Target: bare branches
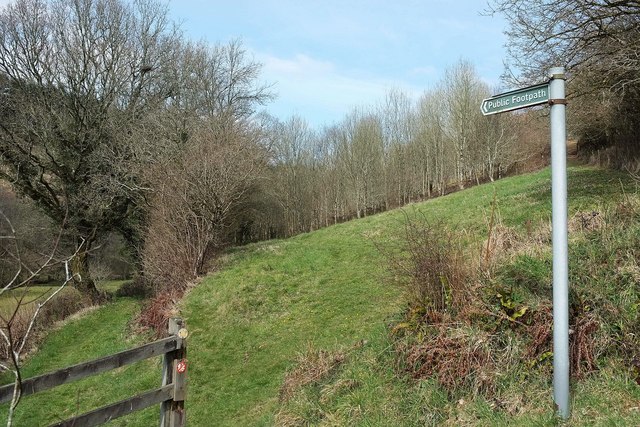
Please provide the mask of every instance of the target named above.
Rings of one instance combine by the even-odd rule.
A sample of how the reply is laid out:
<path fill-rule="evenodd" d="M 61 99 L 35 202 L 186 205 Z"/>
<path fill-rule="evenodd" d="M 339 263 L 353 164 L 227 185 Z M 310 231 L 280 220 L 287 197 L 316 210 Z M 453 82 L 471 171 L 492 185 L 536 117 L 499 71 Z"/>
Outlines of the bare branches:
<path fill-rule="evenodd" d="M 34 329 L 38 316 L 43 308 L 58 295 L 73 278 L 69 274 L 63 282 L 45 295 L 44 293 L 31 299 L 26 298 L 28 285 L 47 269 L 61 263 L 67 266 L 74 257 L 78 255 L 78 251 L 65 258 L 58 258 L 58 250 L 64 225 L 60 229 L 50 253 L 35 269 L 30 269 L 23 260 L 23 256 L 19 245 L 16 231 L 6 214 L 0 209 L 0 247 L 3 257 L 11 259 L 16 267 L 14 276 L 5 283 L 1 284 L 0 297 L 10 293 L 14 296 L 15 305 L 7 312 L 0 312 L 0 338 L 2 347 L 6 350 L 7 360 L 0 363 L 0 371 L 10 371 L 14 377 L 14 390 L 7 417 L 7 425 L 12 426 L 15 410 L 21 399 L 21 358 L 26 346 Z M 9 247 L 3 244 L 9 241 Z"/>
<path fill-rule="evenodd" d="M 638 53 L 640 49 L 640 3 L 636 1 L 581 0 L 577 1 L 563 0 L 559 1 L 541 0 L 497 0 L 491 2 L 488 12 L 503 14 L 509 22 L 509 28 L 506 32 L 509 38 L 507 48 L 514 67 L 522 72 L 524 77 L 529 80 L 538 81 L 550 64 L 563 65 L 571 70 L 578 67 L 596 67 L 600 72 L 607 73 L 613 62 L 618 64 L 614 68 L 614 72 L 639 70 Z"/>
<path fill-rule="evenodd" d="M 205 125 L 218 126 L 213 118 L 194 131 L 188 146 L 166 158 L 154 171 L 156 175 L 151 178 L 155 189 L 151 199 L 152 206 L 143 255 L 143 261 L 146 277 L 161 287 L 167 286 L 179 289 L 202 272 L 207 255 L 227 243 L 231 225 L 246 201 L 248 192 L 263 175 L 266 164 L 264 151 L 257 145 L 251 130 L 241 123 L 226 132 L 223 139 L 214 139 L 215 132 Z"/>
<path fill-rule="evenodd" d="M 505 16 L 509 25 L 507 31 L 509 60 L 507 73 L 512 75 L 510 81 L 521 79 L 528 83 L 536 82 L 546 79 L 546 72 L 550 66 L 562 65 L 568 68 L 570 96 L 574 102 L 579 99 L 580 108 L 570 110 L 571 133 L 580 140 L 581 154 L 615 167 L 636 167 L 640 153 L 636 141 L 640 126 L 640 16 L 640 2 L 632 0 L 492 0 L 488 13 L 498 13 Z"/>

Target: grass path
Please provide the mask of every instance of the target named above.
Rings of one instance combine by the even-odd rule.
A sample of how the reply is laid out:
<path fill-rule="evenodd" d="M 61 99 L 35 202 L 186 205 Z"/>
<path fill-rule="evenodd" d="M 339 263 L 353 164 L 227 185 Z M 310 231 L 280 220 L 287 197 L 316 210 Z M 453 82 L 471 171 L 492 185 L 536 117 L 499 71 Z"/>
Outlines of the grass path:
<path fill-rule="evenodd" d="M 309 343 L 321 348 L 352 345 L 359 340 L 367 339 L 386 317 L 398 310 L 397 292 L 383 284 L 381 267 L 384 262 L 369 240 L 344 225 L 284 241 L 274 241 L 237 251 L 223 271 L 206 279 L 185 298 L 184 311 L 192 335 L 190 357 L 193 362 L 190 383 L 192 396 L 190 416 L 197 420 L 209 419 L 224 420 L 220 425 L 247 425 L 271 423 L 283 374 L 297 353 L 303 352 Z"/>

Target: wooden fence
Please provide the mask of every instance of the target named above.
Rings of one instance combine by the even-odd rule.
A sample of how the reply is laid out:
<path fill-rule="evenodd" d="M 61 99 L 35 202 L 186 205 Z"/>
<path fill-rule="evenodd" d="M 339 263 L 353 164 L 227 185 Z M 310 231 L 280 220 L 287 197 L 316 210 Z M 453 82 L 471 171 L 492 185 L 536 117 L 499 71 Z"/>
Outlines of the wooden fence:
<path fill-rule="evenodd" d="M 161 404 L 160 427 L 176 427 L 185 425 L 185 412 L 184 403 L 186 392 L 186 342 L 187 332 L 181 319 L 171 319 L 169 323 L 169 337 L 128 350 L 94 360 L 61 369 L 53 372 L 23 380 L 21 386 L 23 396 L 29 395 L 127 365 L 156 356 L 163 355 L 162 384 L 159 388 L 147 391 L 125 400 L 105 406 L 52 425 L 53 426 L 95 426 L 156 404 Z M 14 390 L 14 383 L 0 387 L 0 403 L 11 401 Z"/>

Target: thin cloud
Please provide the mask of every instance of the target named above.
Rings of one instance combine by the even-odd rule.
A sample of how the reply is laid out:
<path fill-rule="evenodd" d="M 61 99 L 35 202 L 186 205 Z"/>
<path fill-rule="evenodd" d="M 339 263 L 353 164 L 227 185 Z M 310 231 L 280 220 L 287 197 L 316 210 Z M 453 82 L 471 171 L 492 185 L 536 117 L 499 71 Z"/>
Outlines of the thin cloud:
<path fill-rule="evenodd" d="M 305 77 L 311 74 L 324 74 L 334 72 L 335 66 L 331 62 L 316 60 L 304 54 L 298 54 L 290 59 L 280 58 L 269 55 L 257 55 L 258 59 L 263 63 L 265 73 L 271 73 L 275 75 L 294 77 L 299 76 Z"/>
<path fill-rule="evenodd" d="M 204 0 L 182 0 L 171 3 L 172 14 L 186 21 L 185 29 L 192 35 L 214 41 L 242 37 L 259 62 L 264 64 L 259 80 L 273 83 L 278 98 L 266 107 L 271 113 L 283 119 L 294 112 L 316 123 L 339 121 L 355 106 L 373 105 L 382 100 L 390 88 L 399 88 L 414 97 L 438 83 L 446 69 L 462 57 L 471 61 L 488 82 L 496 82 L 503 70 L 504 21 L 496 17 L 481 16 L 479 12 L 485 7 L 476 0 L 429 0 L 405 0 L 398 2 L 379 0 L 331 0 L 315 1 L 279 0 L 218 2 L 215 8 L 206 6 Z"/>
<path fill-rule="evenodd" d="M 418 76 L 437 77 L 439 74 L 439 69 L 434 66 L 429 65 L 425 66 L 412 68 L 409 72 L 410 76 Z"/>
<path fill-rule="evenodd" d="M 278 99 L 270 108 L 280 117 L 311 109 L 326 112 L 320 117 L 307 117 L 314 125 L 339 121 L 349 109 L 359 106 L 370 106 L 383 99 L 386 93 L 392 88 L 398 88 L 404 91 L 410 96 L 416 96 L 421 92 L 421 88 L 413 87 L 401 81 L 361 75 L 356 71 L 341 70 L 332 62 L 313 58 L 303 54 L 297 54 L 290 58 L 282 58 L 271 55 L 256 54 L 256 58 L 263 63 L 263 75 L 266 80 L 275 82 Z"/>

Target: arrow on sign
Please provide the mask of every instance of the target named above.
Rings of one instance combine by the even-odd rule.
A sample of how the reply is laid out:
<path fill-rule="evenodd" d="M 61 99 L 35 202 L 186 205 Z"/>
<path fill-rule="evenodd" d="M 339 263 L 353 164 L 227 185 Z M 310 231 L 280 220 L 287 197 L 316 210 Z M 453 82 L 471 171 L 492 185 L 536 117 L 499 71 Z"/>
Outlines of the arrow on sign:
<path fill-rule="evenodd" d="M 547 103 L 549 99 L 549 84 L 545 83 L 500 94 L 483 100 L 481 106 L 482 115 L 490 115 L 519 109 L 537 105 Z"/>

